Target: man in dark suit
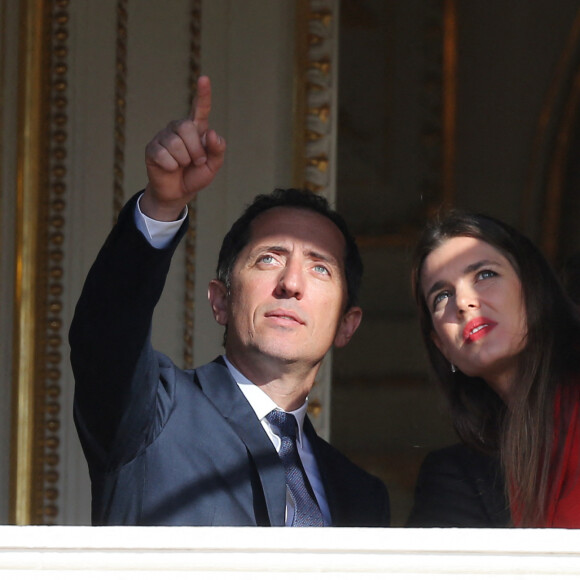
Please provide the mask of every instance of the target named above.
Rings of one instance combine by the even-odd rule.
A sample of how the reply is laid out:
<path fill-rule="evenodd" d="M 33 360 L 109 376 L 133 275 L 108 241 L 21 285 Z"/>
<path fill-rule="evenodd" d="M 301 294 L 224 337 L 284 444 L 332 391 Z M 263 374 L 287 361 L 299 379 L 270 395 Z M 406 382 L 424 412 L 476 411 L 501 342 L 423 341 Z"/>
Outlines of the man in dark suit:
<path fill-rule="evenodd" d="M 146 160 L 149 183 L 141 196 L 135 196 L 125 207 L 89 273 L 70 329 L 71 357 L 76 383 L 74 412 L 76 424 L 87 460 L 92 483 L 94 524 L 205 525 L 297 525 L 386 526 L 389 520 L 388 494 L 382 482 L 357 467 L 317 435 L 305 414 L 308 396 L 323 358 L 332 345 L 346 346 L 363 316 L 355 300 L 363 269 L 358 250 L 342 219 L 318 195 L 294 190 L 280 190 L 269 196 L 259 196 L 225 236 L 219 258 L 217 278 L 210 282 L 208 294 L 215 320 L 226 328 L 225 356 L 194 370 L 181 370 L 149 344 L 152 314 L 163 288 L 173 252 L 186 229 L 185 205 L 212 181 L 223 162 L 225 143 L 208 125 L 211 102 L 209 79 L 199 78 L 198 99 L 189 118 L 169 125 L 147 145 Z"/>

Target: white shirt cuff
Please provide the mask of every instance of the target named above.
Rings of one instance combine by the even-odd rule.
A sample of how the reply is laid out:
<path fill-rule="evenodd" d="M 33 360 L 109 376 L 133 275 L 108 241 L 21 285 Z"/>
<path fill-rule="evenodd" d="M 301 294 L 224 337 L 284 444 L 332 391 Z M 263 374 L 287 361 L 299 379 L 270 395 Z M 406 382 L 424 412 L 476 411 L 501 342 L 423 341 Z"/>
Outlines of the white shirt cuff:
<path fill-rule="evenodd" d="M 139 202 L 142 196 L 141 194 L 135 207 L 134 217 L 136 226 L 154 248 L 159 249 L 164 249 L 169 245 L 188 215 L 188 210 L 186 206 L 180 219 L 175 221 L 167 222 L 155 220 L 143 214 L 140 208 Z"/>

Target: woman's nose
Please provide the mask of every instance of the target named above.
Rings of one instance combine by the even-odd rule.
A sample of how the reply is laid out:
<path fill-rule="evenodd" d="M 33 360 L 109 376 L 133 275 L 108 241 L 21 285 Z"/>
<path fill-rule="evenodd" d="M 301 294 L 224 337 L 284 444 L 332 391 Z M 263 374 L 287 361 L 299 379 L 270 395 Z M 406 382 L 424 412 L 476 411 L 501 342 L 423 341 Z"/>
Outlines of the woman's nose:
<path fill-rule="evenodd" d="M 464 288 L 456 289 L 456 300 L 457 308 L 458 312 L 463 313 L 472 309 L 479 308 L 479 299 L 474 289 L 469 287 L 470 288 Z"/>

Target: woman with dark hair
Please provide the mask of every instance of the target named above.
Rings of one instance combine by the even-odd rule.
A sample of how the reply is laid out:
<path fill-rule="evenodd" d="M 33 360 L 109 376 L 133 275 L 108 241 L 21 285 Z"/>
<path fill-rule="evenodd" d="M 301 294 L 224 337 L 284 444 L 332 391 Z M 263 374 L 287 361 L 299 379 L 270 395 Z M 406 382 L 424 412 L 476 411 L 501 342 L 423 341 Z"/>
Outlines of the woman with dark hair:
<path fill-rule="evenodd" d="M 483 215 L 455 211 L 427 226 L 417 246 L 412 276 L 414 293 L 419 310 L 422 333 L 434 371 L 449 403 L 453 424 L 462 444 L 430 455 L 422 466 L 409 525 L 490 527 L 509 526 L 580 528 L 580 322 L 577 311 L 539 250 L 524 236 L 506 224 Z"/>

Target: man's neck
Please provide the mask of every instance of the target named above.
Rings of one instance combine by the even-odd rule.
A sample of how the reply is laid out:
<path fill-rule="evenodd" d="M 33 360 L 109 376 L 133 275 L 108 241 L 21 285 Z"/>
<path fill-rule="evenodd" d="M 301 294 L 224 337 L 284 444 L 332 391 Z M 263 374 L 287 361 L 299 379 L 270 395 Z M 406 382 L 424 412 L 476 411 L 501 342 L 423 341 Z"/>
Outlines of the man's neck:
<path fill-rule="evenodd" d="M 247 357 L 240 358 L 226 352 L 229 362 L 241 372 L 244 376 L 261 389 L 282 409 L 286 411 L 294 411 L 303 405 L 312 388 L 320 363 L 314 366 L 306 367 L 302 364 L 261 358 L 259 366 L 256 361 Z"/>

